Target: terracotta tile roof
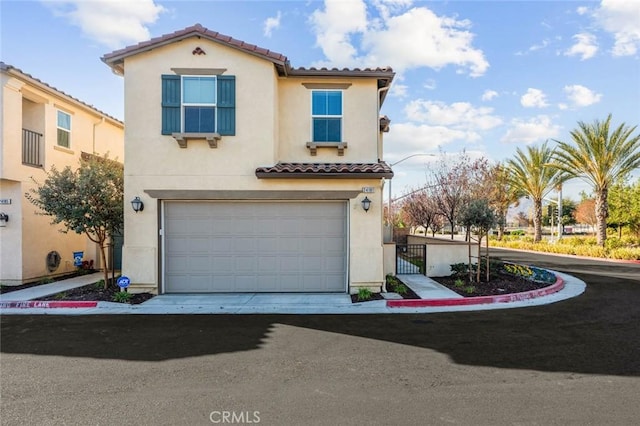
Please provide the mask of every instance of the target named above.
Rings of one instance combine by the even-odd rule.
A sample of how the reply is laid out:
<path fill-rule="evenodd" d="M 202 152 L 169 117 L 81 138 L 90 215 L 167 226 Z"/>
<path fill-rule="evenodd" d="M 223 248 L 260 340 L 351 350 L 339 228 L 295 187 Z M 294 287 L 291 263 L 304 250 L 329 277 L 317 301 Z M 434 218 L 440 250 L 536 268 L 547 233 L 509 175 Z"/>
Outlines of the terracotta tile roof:
<path fill-rule="evenodd" d="M 199 24 L 195 25 L 136 44 L 112 52 L 105 55 L 100 59 L 117 71 L 122 71 L 122 65 L 124 58 L 139 53 L 153 49 L 160 46 L 194 36 L 198 36 L 236 48 L 271 61 L 283 67 L 288 63 L 287 57 L 279 53 L 266 49 L 257 46 L 208 29 Z"/>
<path fill-rule="evenodd" d="M 100 110 L 93 106 L 88 104 L 41 80 L 25 72 L 18 68 L 0 61 L 0 69 L 8 74 L 12 73 L 16 73 L 27 79 L 32 81 L 36 86 L 40 86 L 46 90 L 50 90 L 71 100 L 71 101 L 91 110 L 99 115 L 109 119 L 123 126 L 125 124 L 120 120 Z"/>
<path fill-rule="evenodd" d="M 280 162 L 273 166 L 265 167 L 260 167 L 256 169 L 256 176 L 259 178 L 393 178 L 393 172 L 390 166 L 383 161 L 376 163 L 290 163 Z"/>
<path fill-rule="evenodd" d="M 304 67 L 292 68 L 286 56 L 282 54 L 212 31 L 199 24 L 195 25 L 136 44 L 104 55 L 101 59 L 115 71 L 121 74 L 124 72 L 123 64 L 126 57 L 150 50 L 164 45 L 191 37 L 197 36 L 232 47 L 273 62 L 280 75 L 285 76 L 340 77 L 378 77 L 380 87 L 390 85 L 394 72 L 390 67 L 374 68 L 359 68 L 349 69 Z"/>

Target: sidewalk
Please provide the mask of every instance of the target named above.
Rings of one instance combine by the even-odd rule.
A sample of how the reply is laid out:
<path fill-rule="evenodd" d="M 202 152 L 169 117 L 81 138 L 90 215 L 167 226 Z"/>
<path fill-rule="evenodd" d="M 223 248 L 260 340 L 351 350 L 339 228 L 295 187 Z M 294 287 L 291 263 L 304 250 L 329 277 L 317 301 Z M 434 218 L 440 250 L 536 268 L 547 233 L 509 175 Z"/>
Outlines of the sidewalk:
<path fill-rule="evenodd" d="M 379 300 L 352 304 L 349 294 L 286 294 L 264 293 L 222 294 L 181 294 L 159 295 L 139 305 L 132 305 L 110 302 L 25 302 L 27 296 L 35 294 L 31 299 L 81 286 L 98 280 L 101 274 L 88 275 L 41 286 L 47 288 L 25 293 L 32 289 L 27 289 L 5 294 L 0 299 L 0 313 L 4 315 L 32 315 L 37 314 L 64 315 L 127 314 L 330 314 L 358 314 L 429 313 L 514 308 L 543 305 L 556 302 L 577 296 L 584 292 L 586 286 L 584 282 L 569 275 L 556 272 L 563 282 L 563 288 L 551 294 L 542 294 L 538 296 L 514 297 L 503 300 L 480 300 L 474 304 L 469 304 L 472 300 L 463 297 L 423 275 L 405 275 L 401 277 L 404 282 L 424 299 L 412 300 Z"/>
<path fill-rule="evenodd" d="M 96 273 L 79 276 L 47 284 L 43 284 L 28 288 L 7 293 L 0 295 L 0 302 L 17 301 L 23 301 L 36 299 L 91 284 L 103 279 L 103 272 L 96 272 Z"/>

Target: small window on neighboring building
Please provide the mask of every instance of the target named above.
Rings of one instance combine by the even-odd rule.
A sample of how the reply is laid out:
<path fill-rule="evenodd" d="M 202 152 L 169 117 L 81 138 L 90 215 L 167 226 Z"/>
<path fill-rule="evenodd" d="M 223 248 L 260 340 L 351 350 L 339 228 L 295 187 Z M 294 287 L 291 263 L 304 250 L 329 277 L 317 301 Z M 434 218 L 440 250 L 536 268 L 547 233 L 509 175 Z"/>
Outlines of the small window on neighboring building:
<path fill-rule="evenodd" d="M 71 117 L 70 115 L 66 113 L 61 111 L 57 111 L 57 145 L 63 147 L 70 148 Z"/>
<path fill-rule="evenodd" d="M 215 119 L 216 115 L 216 76 L 198 77 L 182 77 L 183 89 L 183 97 L 182 101 L 183 111 L 183 128 L 185 133 L 201 133 L 216 132 L 216 127 Z"/>
<path fill-rule="evenodd" d="M 312 93 L 312 134 L 313 142 L 342 142 L 342 91 L 328 90 L 314 90 Z"/>

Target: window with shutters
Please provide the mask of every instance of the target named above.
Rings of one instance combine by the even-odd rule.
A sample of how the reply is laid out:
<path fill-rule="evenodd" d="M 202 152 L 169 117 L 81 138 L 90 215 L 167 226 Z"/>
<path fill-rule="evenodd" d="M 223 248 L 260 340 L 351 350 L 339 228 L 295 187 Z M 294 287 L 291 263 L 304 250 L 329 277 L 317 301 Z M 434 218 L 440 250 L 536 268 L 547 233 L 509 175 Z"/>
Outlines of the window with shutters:
<path fill-rule="evenodd" d="M 216 75 L 162 75 L 162 134 L 169 135 L 176 133 L 188 134 L 192 133 L 199 134 L 217 133 L 221 135 L 235 135 L 235 76 Z"/>

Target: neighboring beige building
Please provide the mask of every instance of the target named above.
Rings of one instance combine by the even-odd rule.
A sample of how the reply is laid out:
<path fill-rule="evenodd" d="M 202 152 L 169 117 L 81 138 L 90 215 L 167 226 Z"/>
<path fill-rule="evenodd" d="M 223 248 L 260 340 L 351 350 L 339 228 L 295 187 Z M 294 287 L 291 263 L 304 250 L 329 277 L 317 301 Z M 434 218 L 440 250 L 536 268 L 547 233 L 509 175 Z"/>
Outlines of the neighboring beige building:
<path fill-rule="evenodd" d="M 101 59 L 125 80 L 125 203 L 139 196 L 145 209 L 136 213 L 129 205 L 125 210 L 125 240 L 122 272 L 132 280 L 131 290 L 165 293 L 204 292 L 356 292 L 361 286 L 379 290 L 383 282 L 383 181 L 394 173 L 382 159 L 382 133 L 388 129 L 388 120 L 378 114 L 394 76 L 391 68 L 363 69 L 318 69 L 292 68 L 286 56 L 195 26 L 107 54 Z"/>
<path fill-rule="evenodd" d="M 96 266 L 100 266 L 97 247 L 84 236 L 73 233 L 61 233 L 62 225 L 51 225 L 51 217 L 37 215 L 35 206 L 24 197 L 35 185 L 34 181 L 42 183 L 46 176 L 44 172 L 54 166 L 60 170 L 67 166 L 78 168 L 81 153 L 109 154 L 112 159 L 124 160 L 124 126 L 122 122 L 10 65 L 0 62 L 1 80 L 0 104 L 1 126 L 0 157 L 0 212 L 9 217 L 8 221 L 0 220 L 0 282 L 4 284 L 20 283 L 61 274 L 75 270 L 73 252 L 84 251 L 84 260 L 94 260 Z"/>

